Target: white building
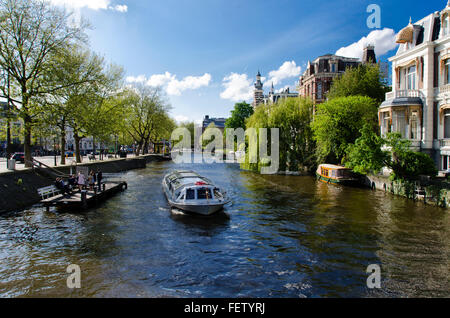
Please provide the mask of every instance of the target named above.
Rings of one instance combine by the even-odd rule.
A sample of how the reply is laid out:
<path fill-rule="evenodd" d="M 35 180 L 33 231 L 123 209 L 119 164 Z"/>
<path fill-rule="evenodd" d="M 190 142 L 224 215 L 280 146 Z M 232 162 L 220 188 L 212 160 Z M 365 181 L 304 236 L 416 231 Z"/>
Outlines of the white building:
<path fill-rule="evenodd" d="M 392 81 L 393 91 L 386 94 L 386 101 L 379 107 L 379 119 L 382 136 L 389 132 L 400 132 L 404 138 L 411 140 L 414 150 L 428 153 L 435 161 L 440 171 L 445 170 L 450 167 L 450 0 L 446 8 L 439 12 L 433 13 L 414 23 L 410 22 L 397 36 L 396 42 L 400 44 L 397 54 L 389 59 L 392 64 Z"/>

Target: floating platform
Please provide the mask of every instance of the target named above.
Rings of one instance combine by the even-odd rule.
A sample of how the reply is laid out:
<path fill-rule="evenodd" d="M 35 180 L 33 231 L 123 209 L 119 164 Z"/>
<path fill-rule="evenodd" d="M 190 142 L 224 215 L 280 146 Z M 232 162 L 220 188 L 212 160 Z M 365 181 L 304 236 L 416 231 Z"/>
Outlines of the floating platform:
<path fill-rule="evenodd" d="M 49 198 L 42 200 L 41 202 L 45 208 L 49 211 L 50 207 L 55 207 L 58 209 L 86 209 L 104 201 L 111 197 L 119 192 L 125 191 L 128 187 L 126 182 L 110 182 L 108 183 L 103 183 L 101 187 L 101 191 L 91 191 L 85 190 L 81 191 L 76 191 L 71 194 L 59 195 Z"/>

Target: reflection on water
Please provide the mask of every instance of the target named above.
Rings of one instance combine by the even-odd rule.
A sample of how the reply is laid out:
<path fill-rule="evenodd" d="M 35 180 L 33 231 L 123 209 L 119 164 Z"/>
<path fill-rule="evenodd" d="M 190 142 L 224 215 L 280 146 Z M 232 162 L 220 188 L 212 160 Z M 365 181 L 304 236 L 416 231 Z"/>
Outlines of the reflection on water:
<path fill-rule="evenodd" d="M 124 178 L 129 184 L 128 190 L 93 210 L 82 213 L 65 214 L 36 207 L 22 212 L 0 217 L 0 297 L 28 296 L 123 297 L 317 297 L 450 296 L 449 272 L 450 218 L 447 211 L 378 192 L 323 184 L 309 177 L 263 176 L 241 171 L 234 165 L 212 165 L 176 166 L 172 163 L 153 163 L 146 169 L 124 173 Z M 227 189 L 232 201 L 222 213 L 210 218 L 190 216 L 169 208 L 161 188 L 162 176 L 174 167 L 194 169 Z M 366 269 L 369 264 L 381 264 L 383 289 L 374 291 L 366 288 Z M 70 291 L 66 286 L 66 267 L 71 264 L 79 264 L 82 271 L 82 289 Z M 38 225 L 38 231 L 31 235 L 22 229 L 33 224 Z"/>

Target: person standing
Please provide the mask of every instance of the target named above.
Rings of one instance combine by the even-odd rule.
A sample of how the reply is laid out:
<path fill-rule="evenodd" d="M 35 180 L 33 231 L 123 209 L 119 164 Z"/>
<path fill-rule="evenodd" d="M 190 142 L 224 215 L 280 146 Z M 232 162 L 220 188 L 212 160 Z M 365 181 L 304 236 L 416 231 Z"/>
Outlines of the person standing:
<path fill-rule="evenodd" d="M 85 178 L 84 174 L 80 171 L 78 174 L 78 182 L 79 190 L 82 191 L 84 186 L 85 186 Z"/>
<path fill-rule="evenodd" d="M 97 171 L 97 180 L 98 190 L 100 193 L 101 189 L 102 175 L 102 172 L 99 168 Z"/>

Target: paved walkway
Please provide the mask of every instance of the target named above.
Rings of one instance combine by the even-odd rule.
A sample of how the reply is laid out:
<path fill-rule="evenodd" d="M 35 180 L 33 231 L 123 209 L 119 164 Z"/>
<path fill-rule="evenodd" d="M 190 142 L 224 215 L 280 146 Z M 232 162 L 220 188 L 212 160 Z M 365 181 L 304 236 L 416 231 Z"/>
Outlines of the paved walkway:
<path fill-rule="evenodd" d="M 54 156 L 46 156 L 44 157 L 35 157 L 35 159 L 51 167 L 55 167 L 54 162 Z M 66 166 L 73 166 L 77 164 L 75 158 L 66 158 L 66 165 L 61 165 L 60 162 L 61 158 L 57 156 L 57 167 Z M 100 156 L 96 156 L 97 160 L 93 161 L 93 160 L 89 161 L 88 157 L 84 156 L 82 159 L 82 163 L 87 163 L 102 162 L 119 159 L 119 157 L 110 159 L 99 160 Z M 5 158 L 0 158 L 0 173 L 11 172 L 7 168 L 7 162 Z M 16 162 L 16 171 L 26 170 L 25 165 L 20 163 Z M 133 154 L 129 154 L 126 158 L 134 158 L 137 157 Z"/>

